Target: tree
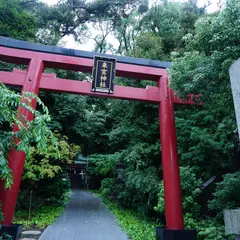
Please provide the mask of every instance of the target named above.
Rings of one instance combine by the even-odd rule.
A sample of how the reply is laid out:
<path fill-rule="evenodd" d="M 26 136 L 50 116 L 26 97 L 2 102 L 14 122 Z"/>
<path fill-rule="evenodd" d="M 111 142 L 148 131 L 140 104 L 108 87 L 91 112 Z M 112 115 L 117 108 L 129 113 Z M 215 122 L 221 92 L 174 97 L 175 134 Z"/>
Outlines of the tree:
<path fill-rule="evenodd" d="M 0 179 L 5 181 L 5 187 L 10 189 L 12 182 L 11 170 L 8 167 L 8 159 L 7 161 L 8 154 L 11 148 L 15 148 L 20 151 L 23 151 L 27 154 L 29 154 L 32 142 L 35 142 L 36 146 L 40 151 L 44 151 L 47 146 L 47 138 L 50 138 L 54 147 L 55 144 L 55 139 L 48 127 L 47 124 L 50 120 L 50 118 L 48 110 L 38 97 L 33 94 L 29 93 L 23 93 L 22 97 L 21 95 L 12 91 L 8 89 L 2 84 L 0 86 L 0 134 L 1 138 L 0 143 L 0 163 L 1 167 L 0 172 Z M 17 108 L 18 104 L 21 108 L 25 108 L 29 111 L 34 115 L 34 120 L 29 122 L 24 116 L 22 116 Z M 42 113 L 37 110 L 34 110 L 31 106 L 31 99 L 34 98 L 42 108 Z M 14 132 L 8 129 L 13 128 L 14 122 L 19 130 L 19 131 Z"/>
<path fill-rule="evenodd" d="M 228 70 L 235 59 L 239 58 L 240 52 L 239 44 L 240 38 L 238 33 L 240 16 L 240 6 L 239 1 L 232 0 L 227 2 L 226 8 L 218 14 L 210 15 L 199 18 L 195 24 L 196 29 L 194 34 L 190 34 L 185 38 L 187 45 L 185 53 L 174 54 L 175 56 L 171 71 L 171 80 L 170 85 L 179 96 L 184 97 L 188 93 L 200 94 L 205 106 L 185 110 L 179 109 L 176 113 L 176 119 L 178 130 L 180 157 L 181 165 L 191 165 L 197 176 L 205 180 L 214 175 L 217 176 L 219 182 L 214 198 L 208 206 L 220 214 L 223 206 L 233 207 L 238 206 L 238 197 L 236 197 L 239 193 L 238 185 L 239 179 L 239 164 L 238 160 L 239 143 L 231 90 Z"/>
<path fill-rule="evenodd" d="M 35 21 L 33 17 L 27 12 L 22 8 L 20 0 L 11 0 L 7 1 L 3 0 L 0 0 L 0 31 L 2 36 L 15 38 L 20 40 L 24 40 L 33 41 L 35 37 Z"/>
<path fill-rule="evenodd" d="M 73 144 L 69 143 L 68 137 L 64 136 L 57 132 L 53 132 L 55 137 L 59 152 L 57 154 L 54 147 L 51 143 L 51 139 L 47 139 L 47 146 L 44 151 L 40 151 L 37 147 L 33 146 L 31 148 L 30 153 L 26 159 L 22 178 L 21 187 L 18 199 L 18 208 L 24 209 L 25 208 L 37 208 L 42 205 L 61 205 L 66 199 L 66 192 L 68 192 L 70 187 L 70 183 L 67 177 L 67 170 L 70 165 L 74 161 L 81 150 L 80 146 Z"/>
<path fill-rule="evenodd" d="M 238 3 L 230 0 L 225 10 L 216 16 L 206 16 L 199 19 L 196 23 L 196 32 L 188 42 L 188 50 L 192 52 L 186 52 L 184 56 L 175 59 L 171 72 L 171 85 L 174 90 L 179 96 L 183 96 L 190 92 L 196 94 L 201 94 L 204 105 L 204 109 L 192 109 L 184 118 L 184 114 L 179 112 L 179 126 L 186 130 L 180 133 L 180 144 L 187 135 L 190 140 L 189 145 L 184 144 L 182 158 L 188 162 L 195 160 L 203 167 L 208 161 L 208 177 L 212 175 L 220 175 L 226 171 L 233 170 L 232 160 L 238 148 L 238 142 L 236 134 L 236 124 L 228 71 L 228 69 L 233 61 L 239 57 L 240 49 L 238 44 L 239 36 L 231 32 L 238 27 L 239 13 L 240 9 Z M 186 134 L 189 128 L 189 133 L 183 137 L 182 133 Z"/>
<path fill-rule="evenodd" d="M 76 41 L 82 42 L 82 33 L 86 31 L 87 26 L 86 25 L 87 22 L 96 22 L 97 19 L 104 19 L 108 18 L 112 24 L 114 24 L 119 21 L 122 17 L 126 15 L 129 10 L 142 6 L 147 4 L 146 0 L 141 0 L 135 1 L 131 0 L 115 1 L 108 1 L 96 0 L 91 2 L 79 0 L 69 0 L 65 1 L 61 1 L 57 4 L 51 7 L 46 6 L 48 5 L 43 5 L 36 11 L 37 25 L 40 29 L 44 26 L 45 31 L 50 31 L 53 36 L 60 36 L 61 38 L 68 35 L 72 35 Z"/>
<path fill-rule="evenodd" d="M 169 58 L 172 51 L 178 51 L 184 47 L 184 43 L 183 38 L 186 34 L 190 33 L 194 33 L 195 28 L 194 27 L 195 22 L 200 16 L 204 14 L 204 8 L 199 8 L 197 5 L 197 1 L 193 0 L 189 0 L 185 3 L 177 2 L 172 2 L 168 1 L 163 1 L 159 4 L 152 7 L 145 15 L 142 20 L 142 25 L 144 29 L 148 29 L 148 31 L 152 32 L 155 36 L 159 36 L 162 40 L 164 53 L 166 54 L 165 58 Z"/>
<path fill-rule="evenodd" d="M 48 110 L 38 97 L 33 94 L 29 93 L 24 93 L 21 95 L 12 91 L 8 89 L 2 84 L 0 84 L 0 153 L 0 180 L 5 182 L 5 188 L 10 188 L 13 181 L 11 171 L 8 166 L 8 156 L 9 152 L 13 147 L 19 151 L 23 151 L 27 154 L 31 153 L 30 152 L 31 146 L 34 142 L 39 151 L 44 151 L 47 146 L 47 138 L 51 139 L 51 143 L 56 153 L 57 151 L 57 147 L 55 144 L 55 139 L 47 125 L 50 120 Z M 34 115 L 34 120 L 29 122 L 25 117 L 20 114 L 19 110 L 17 110 L 17 105 L 21 108 L 25 108 L 29 111 Z M 42 108 L 42 112 L 33 109 L 31 106 L 32 99 L 35 99 Z M 14 122 L 19 131 L 14 132 L 9 129 L 13 128 Z M 1 202 L 0 204 L 0 221 L 2 221 L 3 217 L 1 209 Z"/>

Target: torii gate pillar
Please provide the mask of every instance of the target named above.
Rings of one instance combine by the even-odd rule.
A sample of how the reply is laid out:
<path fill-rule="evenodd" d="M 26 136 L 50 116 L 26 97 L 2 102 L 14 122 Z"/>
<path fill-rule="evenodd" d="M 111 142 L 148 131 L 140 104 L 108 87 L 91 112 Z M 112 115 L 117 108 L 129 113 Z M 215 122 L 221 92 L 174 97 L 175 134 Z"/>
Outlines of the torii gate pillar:
<path fill-rule="evenodd" d="M 182 201 L 181 188 L 178 156 L 177 145 L 176 127 L 175 126 L 173 92 L 168 86 L 168 80 L 167 76 L 160 78 L 158 85 L 160 86 L 161 101 L 159 107 L 160 135 L 161 144 L 162 164 L 163 173 L 165 205 L 166 225 L 167 228 L 157 228 L 156 231 L 157 240 L 197 240 L 196 231 L 194 230 L 184 230 L 184 224 L 182 208 Z"/>

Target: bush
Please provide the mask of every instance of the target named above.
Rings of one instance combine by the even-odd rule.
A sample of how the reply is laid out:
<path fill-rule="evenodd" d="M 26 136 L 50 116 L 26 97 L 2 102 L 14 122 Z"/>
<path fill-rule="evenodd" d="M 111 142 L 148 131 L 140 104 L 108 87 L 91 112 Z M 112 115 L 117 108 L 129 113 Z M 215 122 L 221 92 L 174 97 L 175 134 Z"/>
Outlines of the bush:
<path fill-rule="evenodd" d="M 132 240 L 142 240 L 140 239 L 149 240 L 155 240 L 155 228 L 156 224 L 148 221 L 144 219 L 133 211 L 128 210 L 120 208 L 118 205 L 107 201 L 105 201 L 105 202 L 107 206 L 110 210 L 116 217 L 118 222 L 121 227 L 127 234 L 130 238 Z"/>
<path fill-rule="evenodd" d="M 70 181 L 68 177 L 63 174 L 59 174 L 54 177 L 55 178 L 47 179 L 43 179 L 39 181 L 34 185 L 33 186 L 29 186 L 28 182 L 24 181 L 22 183 L 21 189 L 19 193 L 17 209 L 20 209 L 37 208 L 43 205 L 49 205 L 47 206 L 53 205 L 60 206 L 66 201 L 66 197 L 68 193 L 70 190 Z M 30 207 L 30 198 L 32 198 L 31 200 L 32 204 Z"/>
<path fill-rule="evenodd" d="M 94 154 L 90 155 L 88 162 L 88 175 L 90 176 L 90 180 L 89 184 L 91 189 L 99 189 L 102 185 L 101 181 L 105 178 L 109 178 L 113 177 L 116 173 L 116 168 L 115 170 L 116 165 L 116 161 L 117 159 L 118 153 L 114 154 L 110 154 L 108 155 L 100 154 Z"/>
<path fill-rule="evenodd" d="M 191 213 L 194 217 L 198 217 L 200 212 L 200 206 L 197 201 L 198 197 L 200 193 L 200 181 L 193 172 L 193 170 L 189 167 L 180 167 L 180 173 L 182 189 L 182 199 L 183 209 L 184 213 Z M 165 214 L 164 195 L 164 193 L 163 180 L 160 184 L 160 190 L 158 196 L 158 203 L 156 207 L 154 209 L 159 212 L 163 215 Z"/>
<path fill-rule="evenodd" d="M 226 234 L 225 231 L 224 225 L 218 224 L 216 220 L 217 219 L 212 218 L 202 219 L 193 219 L 192 215 L 188 213 L 185 216 L 184 220 L 186 229 L 196 229 L 198 234 L 198 240 L 230 240 L 235 239 L 231 236 Z"/>
<path fill-rule="evenodd" d="M 32 204 L 32 208 L 41 206 L 45 204 L 50 205 L 61 205 L 65 200 L 65 193 L 69 191 L 70 187 L 70 181 L 66 173 L 67 165 L 71 163 L 80 150 L 79 146 L 74 144 L 70 144 L 67 137 L 55 132 L 54 136 L 55 135 L 57 142 L 59 150 L 59 155 L 55 154 L 53 147 L 50 143 L 49 138 L 47 141 L 48 144 L 44 152 L 39 152 L 38 147 L 31 147 L 31 155 L 27 157 L 24 170 L 18 201 L 18 208 L 25 208 L 25 209 L 30 207 L 30 197 Z"/>
<path fill-rule="evenodd" d="M 214 195 L 214 199 L 210 201 L 208 205 L 210 209 L 216 211 L 217 215 L 218 218 L 222 218 L 224 209 L 230 209 L 239 208 L 240 196 L 240 171 L 238 171 L 238 172 L 226 174 L 223 177 L 223 181 L 219 183 L 217 183 L 217 187 L 215 192 Z"/>
<path fill-rule="evenodd" d="M 16 211 L 14 221 L 15 222 L 19 224 L 23 224 L 23 226 L 27 228 L 29 227 L 33 227 L 44 228 L 48 226 L 49 225 L 54 223 L 57 217 L 59 217 L 62 212 L 64 208 L 63 206 L 43 206 L 39 208 L 32 211 L 30 217 L 28 210 L 20 210 Z"/>
<path fill-rule="evenodd" d="M 115 195 L 116 184 L 114 183 L 116 183 L 115 179 L 111 178 L 106 178 L 101 181 L 101 186 L 100 191 L 103 197 L 109 199 L 113 198 Z"/>

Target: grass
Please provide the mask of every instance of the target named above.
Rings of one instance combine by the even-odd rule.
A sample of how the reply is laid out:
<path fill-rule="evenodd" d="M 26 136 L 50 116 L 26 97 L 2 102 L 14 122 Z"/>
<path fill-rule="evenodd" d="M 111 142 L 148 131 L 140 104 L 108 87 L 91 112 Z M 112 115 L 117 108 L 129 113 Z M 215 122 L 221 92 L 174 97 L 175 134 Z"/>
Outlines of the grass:
<path fill-rule="evenodd" d="M 42 206 L 38 208 L 34 208 L 31 212 L 30 217 L 29 214 L 29 210 L 23 210 L 21 209 L 16 211 L 14 217 L 13 222 L 18 224 L 22 224 L 24 228 L 36 228 L 43 229 L 52 224 L 55 223 L 56 220 L 61 214 L 65 208 L 65 203 L 66 203 L 70 200 L 71 190 L 72 189 L 68 189 L 64 194 L 64 199 L 61 206 L 59 203 L 55 205 Z"/>
<path fill-rule="evenodd" d="M 20 210 L 16 211 L 15 215 L 14 220 L 15 223 L 22 224 L 25 228 L 29 228 L 34 227 L 42 229 L 45 228 L 49 225 L 54 223 L 56 219 L 60 216 L 64 209 L 64 206 L 43 206 L 39 208 L 32 210 L 30 218 L 29 219 L 29 214 L 28 210 Z"/>
<path fill-rule="evenodd" d="M 118 205 L 115 203 L 110 202 L 106 200 L 104 200 L 104 202 L 109 209 L 115 216 L 120 226 L 125 233 L 129 236 L 131 240 L 143 240 L 141 239 L 148 240 L 154 240 L 156 239 L 156 235 L 155 230 L 156 224 L 155 224 L 143 219 L 134 212 L 135 211 L 123 209 Z"/>

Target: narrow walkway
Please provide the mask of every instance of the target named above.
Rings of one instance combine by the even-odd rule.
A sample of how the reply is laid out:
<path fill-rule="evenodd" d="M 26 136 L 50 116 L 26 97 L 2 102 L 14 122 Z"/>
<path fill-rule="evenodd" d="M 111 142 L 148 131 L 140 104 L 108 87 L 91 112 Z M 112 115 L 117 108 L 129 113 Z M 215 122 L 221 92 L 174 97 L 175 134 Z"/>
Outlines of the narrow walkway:
<path fill-rule="evenodd" d="M 82 190 L 74 189 L 72 193 L 71 199 L 61 217 L 57 220 L 55 224 L 51 225 L 44 231 L 39 240 L 129 240 L 125 233 L 122 232 L 115 219 L 115 218 L 109 211 L 102 202 L 100 198 L 95 197 L 91 192 L 84 191 Z"/>

